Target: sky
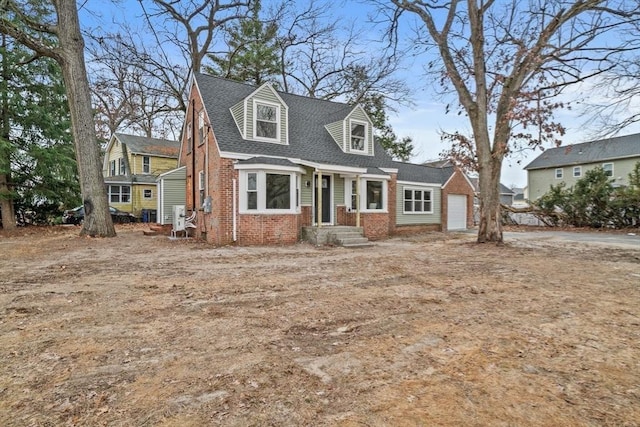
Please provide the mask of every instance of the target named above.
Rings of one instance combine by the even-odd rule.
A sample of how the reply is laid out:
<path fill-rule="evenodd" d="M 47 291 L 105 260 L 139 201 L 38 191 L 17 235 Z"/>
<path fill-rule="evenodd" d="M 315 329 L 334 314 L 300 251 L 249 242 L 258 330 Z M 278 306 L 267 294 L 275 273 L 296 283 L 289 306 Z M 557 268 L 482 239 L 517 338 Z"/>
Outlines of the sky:
<path fill-rule="evenodd" d="M 398 73 L 397 77 L 405 81 L 413 94 L 409 104 L 396 106 L 396 111 L 389 113 L 390 123 L 398 137 L 410 136 L 414 141 L 414 156 L 410 161 L 416 163 L 437 159 L 442 151 L 449 147 L 441 141 L 439 132 L 443 130 L 451 132 L 456 131 L 470 135 L 470 126 L 467 117 L 455 113 L 445 114 L 445 104 L 453 99 L 443 100 L 434 94 L 433 89 L 426 84 L 421 69 L 427 59 L 417 56 Z M 594 89 L 585 85 L 565 91 L 565 101 L 571 101 L 576 108 L 557 112 L 556 116 L 566 128 L 566 134 L 561 138 L 564 145 L 598 139 L 597 135 L 598 129 L 593 127 L 588 118 L 583 115 L 580 103 L 597 95 Z M 108 30 L 114 21 L 142 19 L 138 0 L 116 0 L 109 2 L 89 0 L 85 11 L 81 11 L 81 20 L 92 26 Z M 526 183 L 526 172 L 522 169 L 543 151 L 531 150 L 519 154 L 516 158 L 504 159 L 501 182 L 509 187 L 524 187 Z M 345 21 L 362 21 L 365 13 L 369 19 L 374 19 L 375 9 L 371 2 L 352 0 L 345 0 L 341 3 L 329 2 L 335 10 L 339 10 L 341 19 Z M 361 37 L 372 40 L 379 39 L 384 27 L 362 26 L 366 29 L 360 32 Z M 640 126 L 633 126 L 622 131 L 621 135 L 640 132 Z M 326 19 L 335 19 L 334 13 L 328 11 Z M 268 5 L 271 0 L 263 0 L 263 6 Z M 408 38 L 409 27 L 403 28 Z M 370 44 L 376 48 L 380 47 L 374 43 Z"/>

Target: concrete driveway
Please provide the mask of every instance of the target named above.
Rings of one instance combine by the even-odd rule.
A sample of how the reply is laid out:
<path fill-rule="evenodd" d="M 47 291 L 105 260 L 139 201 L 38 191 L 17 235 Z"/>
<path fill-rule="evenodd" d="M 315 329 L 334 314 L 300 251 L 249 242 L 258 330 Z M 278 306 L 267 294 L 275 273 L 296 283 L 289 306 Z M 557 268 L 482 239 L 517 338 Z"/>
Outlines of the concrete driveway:
<path fill-rule="evenodd" d="M 570 242 L 581 243 L 630 249 L 636 249 L 640 250 L 640 232 L 634 233 L 602 232 L 577 232 L 554 230 L 543 230 L 541 231 L 505 231 L 503 234 L 505 242 L 512 240 L 518 240 L 523 241 L 530 240 L 556 242 Z"/>

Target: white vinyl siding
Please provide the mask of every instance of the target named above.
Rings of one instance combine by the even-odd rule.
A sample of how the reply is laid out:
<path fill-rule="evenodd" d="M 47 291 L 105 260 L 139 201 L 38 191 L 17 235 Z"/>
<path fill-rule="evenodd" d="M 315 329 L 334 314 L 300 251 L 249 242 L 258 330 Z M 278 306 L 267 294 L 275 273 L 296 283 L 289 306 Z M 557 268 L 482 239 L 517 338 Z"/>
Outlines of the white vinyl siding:
<path fill-rule="evenodd" d="M 172 224 L 173 220 L 173 206 L 178 205 L 186 205 L 186 194 L 185 190 L 186 180 L 186 168 L 182 167 L 166 173 L 160 176 L 158 187 L 158 217 L 157 219 L 160 224 Z"/>

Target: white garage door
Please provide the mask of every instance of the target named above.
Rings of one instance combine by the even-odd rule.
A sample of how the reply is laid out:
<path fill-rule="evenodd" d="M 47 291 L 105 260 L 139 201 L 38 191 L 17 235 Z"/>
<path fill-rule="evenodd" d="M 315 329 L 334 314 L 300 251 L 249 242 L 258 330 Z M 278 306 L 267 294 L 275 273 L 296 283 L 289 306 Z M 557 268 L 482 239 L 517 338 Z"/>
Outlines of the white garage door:
<path fill-rule="evenodd" d="M 448 195 L 447 229 L 450 230 L 459 230 L 466 229 L 467 204 L 466 201 L 467 199 L 465 195 Z"/>

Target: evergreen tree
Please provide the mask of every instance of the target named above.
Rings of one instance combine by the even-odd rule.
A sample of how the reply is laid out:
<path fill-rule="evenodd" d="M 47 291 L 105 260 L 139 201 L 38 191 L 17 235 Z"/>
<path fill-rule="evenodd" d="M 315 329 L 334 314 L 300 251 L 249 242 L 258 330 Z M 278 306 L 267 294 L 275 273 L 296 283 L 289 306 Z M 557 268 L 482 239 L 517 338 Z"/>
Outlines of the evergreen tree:
<path fill-rule="evenodd" d="M 278 75 L 281 69 L 277 34 L 278 28 L 275 22 L 263 22 L 260 18 L 261 2 L 256 2 L 248 18 L 242 19 L 228 30 L 228 42 L 229 52 L 222 56 L 209 55 L 209 59 L 213 62 L 214 66 L 205 66 L 205 71 L 211 74 L 235 80 L 249 83 L 258 86 L 268 81 L 275 81 L 274 76 Z"/>
<path fill-rule="evenodd" d="M 41 57 L 33 58 L 33 54 L 3 34 L 0 48 L 2 83 L 0 125 L 0 174 L 4 175 L 7 183 L 3 193 L 3 211 L 15 205 L 24 209 L 56 211 L 61 205 L 74 206 L 80 202 L 80 191 L 70 127 L 70 117 L 60 68 L 56 62 L 49 58 Z M 3 218 L 3 225 L 9 229 L 13 223 L 12 217 Z"/>

